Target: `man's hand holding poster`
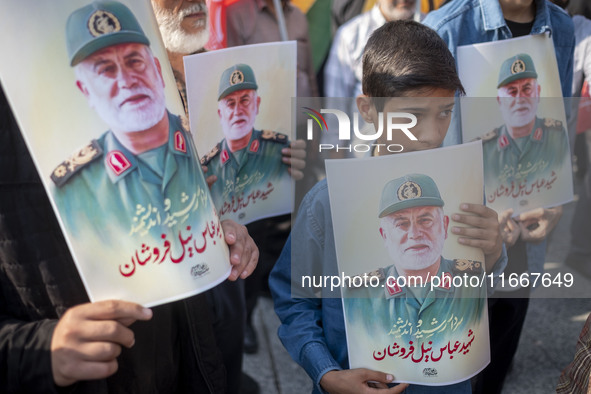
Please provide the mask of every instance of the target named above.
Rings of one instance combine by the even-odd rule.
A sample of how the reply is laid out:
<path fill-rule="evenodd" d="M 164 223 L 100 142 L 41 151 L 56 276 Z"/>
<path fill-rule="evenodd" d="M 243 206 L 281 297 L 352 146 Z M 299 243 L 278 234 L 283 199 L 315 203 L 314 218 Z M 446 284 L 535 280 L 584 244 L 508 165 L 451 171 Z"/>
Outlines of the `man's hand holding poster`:
<path fill-rule="evenodd" d="M 356 160 L 330 160 L 326 162 L 328 183 L 339 271 L 349 281 L 342 290 L 350 368 L 366 368 L 393 374 L 397 381 L 428 385 L 446 385 L 466 380 L 484 368 L 490 360 L 487 306 L 487 282 L 492 281 L 485 270 L 483 250 L 461 245 L 451 228 L 459 224 L 453 220 L 462 203 L 482 204 L 482 165 L 482 154 L 480 142 L 428 151 Z"/>

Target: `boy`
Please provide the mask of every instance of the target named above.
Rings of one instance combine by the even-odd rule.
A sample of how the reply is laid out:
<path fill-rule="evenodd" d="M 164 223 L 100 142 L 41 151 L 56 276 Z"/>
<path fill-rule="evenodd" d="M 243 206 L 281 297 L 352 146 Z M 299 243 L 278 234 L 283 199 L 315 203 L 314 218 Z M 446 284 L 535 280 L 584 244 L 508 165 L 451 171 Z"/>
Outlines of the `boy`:
<path fill-rule="evenodd" d="M 278 334 L 290 354 L 307 372 L 315 384 L 314 392 L 350 393 L 371 392 L 377 388 L 384 389 L 383 393 L 399 393 L 406 389 L 406 393 L 471 393 L 469 380 L 454 385 L 433 387 L 403 384 L 390 388 L 386 385 L 394 379 L 392 375 L 364 369 L 347 370 L 348 364 L 345 330 L 340 293 L 334 294 L 323 288 L 322 298 L 292 298 L 290 282 L 300 283 L 301 275 L 338 275 L 330 208 L 326 181 L 322 181 L 309 191 L 300 206 L 291 235 L 271 275 L 269 283 L 275 304 L 275 309 L 282 322 Z M 447 133 L 456 91 L 464 92 L 456 72 L 454 59 L 444 43 L 434 31 L 413 21 L 397 21 L 388 23 L 376 30 L 366 45 L 363 61 L 363 94 L 356 99 L 359 112 L 366 122 L 378 124 L 378 112 L 413 112 L 419 122 L 411 131 L 419 141 L 411 141 L 401 133 L 394 133 L 395 140 L 381 141 L 390 144 L 401 143 L 406 152 L 438 148 Z M 452 226 L 451 231 L 460 235 L 459 242 L 465 245 L 482 248 L 487 272 L 503 270 L 505 262 L 497 215 L 494 211 L 481 205 L 462 204 L 462 210 L 472 215 L 454 214 L 451 218 L 465 227 Z M 292 242 L 296 259 L 293 274 L 291 269 Z M 382 150 L 373 155 L 390 153 Z"/>

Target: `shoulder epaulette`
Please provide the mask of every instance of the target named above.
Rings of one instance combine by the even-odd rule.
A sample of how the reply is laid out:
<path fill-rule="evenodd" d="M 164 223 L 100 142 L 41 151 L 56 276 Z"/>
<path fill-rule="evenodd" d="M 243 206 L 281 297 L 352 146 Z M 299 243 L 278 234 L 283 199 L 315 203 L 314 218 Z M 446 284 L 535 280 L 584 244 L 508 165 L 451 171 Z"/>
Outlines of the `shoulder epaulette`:
<path fill-rule="evenodd" d="M 498 136 L 498 129 L 493 129 L 493 130 L 486 133 L 481 137 L 479 138 L 484 142 L 486 142 L 497 138 Z"/>
<path fill-rule="evenodd" d="M 51 178 L 57 187 L 61 187 L 67 183 L 70 178 L 90 163 L 102 156 L 103 150 L 97 140 L 92 140 L 90 143 L 79 150 L 55 168 L 51 175 Z"/>
<path fill-rule="evenodd" d="M 218 143 L 209 153 L 202 157 L 200 161 L 202 165 L 208 165 L 211 160 L 220 153 L 221 143 Z"/>
<path fill-rule="evenodd" d="M 261 137 L 261 139 L 266 140 L 287 144 L 289 140 L 287 136 L 287 135 L 280 133 L 272 131 L 266 130 L 262 130 Z"/>
<path fill-rule="evenodd" d="M 376 278 L 381 282 L 385 280 L 386 278 L 386 273 L 383 267 L 378 269 L 361 275 L 356 275 L 351 278 L 353 283 L 363 283 L 364 279 L 368 281 L 368 282 L 363 284 L 363 286 L 367 287 L 370 282 L 371 278 Z"/>
<path fill-rule="evenodd" d="M 465 274 L 472 275 L 481 275 L 483 272 L 483 265 L 481 262 L 472 260 L 464 259 L 453 259 L 454 265 L 452 270 L 455 275 L 461 275 Z"/>
<path fill-rule="evenodd" d="M 544 126 L 550 130 L 558 131 L 562 131 L 563 129 L 563 125 L 561 121 L 550 118 L 545 118 L 544 121 Z"/>

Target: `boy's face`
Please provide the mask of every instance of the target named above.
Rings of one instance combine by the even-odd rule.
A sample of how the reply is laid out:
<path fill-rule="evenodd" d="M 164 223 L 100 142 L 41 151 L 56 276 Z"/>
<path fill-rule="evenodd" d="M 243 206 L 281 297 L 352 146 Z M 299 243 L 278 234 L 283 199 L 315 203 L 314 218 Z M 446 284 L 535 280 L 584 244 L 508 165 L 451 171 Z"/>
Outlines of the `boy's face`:
<path fill-rule="evenodd" d="M 428 90 L 410 91 L 402 97 L 395 97 L 387 100 L 382 113 L 384 129 L 382 135 L 377 143 L 384 144 L 401 144 L 404 148 L 403 152 L 420 151 L 439 147 L 446 135 L 451 119 L 451 115 L 454 105 L 455 91 L 437 88 Z M 387 114 L 393 112 L 403 112 L 415 115 L 417 119 L 416 126 L 408 130 L 419 140 L 415 141 L 409 139 L 402 130 L 392 130 L 392 140 L 387 140 L 386 126 L 387 122 Z M 377 110 L 373 104 L 366 105 L 365 111 L 363 105 L 363 100 L 358 100 L 358 106 L 361 114 L 365 120 L 373 124 L 377 128 L 379 124 L 379 119 Z M 392 123 L 409 124 L 409 118 L 394 118 Z M 387 149 L 381 149 L 379 154 L 388 154 Z M 371 99 L 365 96 L 366 101 L 371 103 Z"/>

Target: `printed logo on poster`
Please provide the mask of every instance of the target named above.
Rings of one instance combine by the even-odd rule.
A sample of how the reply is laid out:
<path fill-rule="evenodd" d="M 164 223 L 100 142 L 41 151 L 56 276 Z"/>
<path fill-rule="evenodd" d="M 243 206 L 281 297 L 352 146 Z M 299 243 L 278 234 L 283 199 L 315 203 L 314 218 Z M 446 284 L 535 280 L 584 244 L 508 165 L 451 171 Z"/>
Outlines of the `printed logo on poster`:
<path fill-rule="evenodd" d="M 377 140 L 386 132 L 387 141 L 392 141 L 393 132 L 402 132 L 412 141 L 418 140 L 410 130 L 417 124 L 417 119 L 414 114 L 403 112 L 387 112 L 385 118 L 381 111 L 378 115 L 378 120 L 377 130 L 373 133 L 361 133 L 359 125 L 359 112 L 353 112 L 353 123 L 345 112 L 337 109 L 320 109 L 320 112 L 308 107 L 303 107 L 304 113 L 310 117 L 307 121 L 307 132 L 306 137 L 309 142 L 314 139 L 314 128 L 318 129 L 322 132 L 328 132 L 329 128 L 327 122 L 322 114 L 333 114 L 338 122 L 338 144 L 320 143 L 318 149 L 319 152 L 332 150 L 337 151 L 344 151 L 364 153 L 374 149 L 379 153 L 382 150 L 394 153 L 402 152 L 405 149 L 403 145 L 396 143 L 377 143 Z M 358 139 L 364 141 L 368 143 L 355 143 L 351 144 L 352 134 Z M 384 126 L 384 117 L 386 120 L 386 125 Z"/>

